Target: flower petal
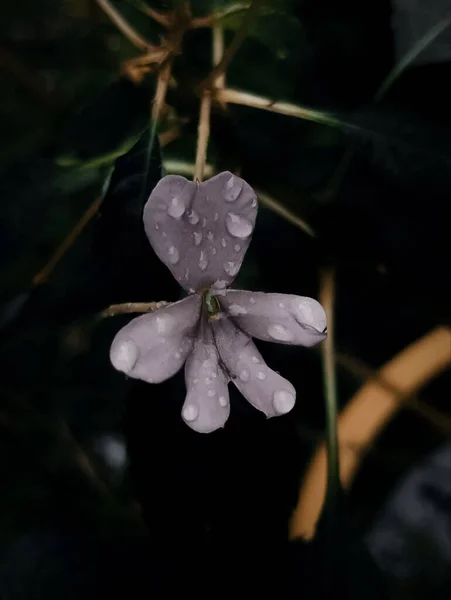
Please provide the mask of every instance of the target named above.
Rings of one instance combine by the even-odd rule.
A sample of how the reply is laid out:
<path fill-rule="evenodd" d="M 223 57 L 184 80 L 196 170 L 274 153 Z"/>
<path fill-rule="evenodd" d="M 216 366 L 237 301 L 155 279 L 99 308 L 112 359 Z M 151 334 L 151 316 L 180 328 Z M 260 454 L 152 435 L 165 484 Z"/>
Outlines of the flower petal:
<path fill-rule="evenodd" d="M 159 383 L 169 378 L 180 370 L 192 348 L 201 310 L 201 298 L 197 295 L 192 295 L 182 300 L 159 309 L 152 313 L 143 315 L 134 319 L 119 331 L 114 338 L 110 351 L 110 359 L 114 367 L 131 377 L 151 383 Z"/>
<path fill-rule="evenodd" d="M 187 394 L 182 411 L 182 418 L 189 427 L 201 433 L 209 433 L 223 426 L 228 419 L 230 410 L 227 378 L 219 362 L 218 352 L 214 343 L 211 328 L 206 322 L 203 330 L 196 342 L 193 350 L 186 362 L 185 371 Z"/>
<path fill-rule="evenodd" d="M 295 390 L 291 383 L 269 368 L 249 336 L 237 328 L 230 319 L 222 319 L 217 321 L 213 325 L 216 343 L 221 359 L 232 378 L 232 380 L 243 395 L 252 405 L 270 417 L 281 415 L 287 413 L 294 407 L 296 396 Z"/>
<path fill-rule="evenodd" d="M 144 209 L 144 220 L 145 230 L 151 244 L 158 256 L 185 289 L 193 291 L 205 286 L 211 287 L 218 281 L 217 287 L 225 287 L 231 283 L 238 272 L 250 241 L 257 213 L 257 202 L 255 193 L 243 179 L 236 177 L 229 172 L 223 172 L 203 183 L 194 183 L 180 176 L 170 175 L 163 178 L 154 189 Z"/>
<path fill-rule="evenodd" d="M 326 328 L 327 321 L 325 311 L 317 301 L 311 298 L 292 295 L 234 290 L 228 290 L 218 298 L 222 309 L 228 314 L 239 327 L 251 336 L 262 340 L 288 344 L 297 344 L 310 347 L 322 341 L 327 337 Z"/>

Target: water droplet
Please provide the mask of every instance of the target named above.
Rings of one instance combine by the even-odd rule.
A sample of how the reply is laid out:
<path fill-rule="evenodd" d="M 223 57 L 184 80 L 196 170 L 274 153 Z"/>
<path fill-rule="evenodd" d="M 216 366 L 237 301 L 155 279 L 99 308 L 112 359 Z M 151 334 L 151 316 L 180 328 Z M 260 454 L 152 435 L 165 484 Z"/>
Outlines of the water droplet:
<path fill-rule="evenodd" d="M 163 316 L 158 314 L 155 319 L 157 331 L 160 334 L 168 333 L 171 329 L 174 323 L 175 319 L 171 315 L 167 314 Z"/>
<path fill-rule="evenodd" d="M 250 297 L 249 300 L 250 304 L 255 304 L 256 302 L 255 298 L 254 297 Z"/>
<path fill-rule="evenodd" d="M 203 229 L 205 227 L 207 222 L 206 218 L 203 218 L 202 221 L 202 225 Z"/>
<path fill-rule="evenodd" d="M 214 221 L 217 221 L 219 218 L 219 213 L 215 213 L 214 217 Z"/>
<path fill-rule="evenodd" d="M 163 238 L 166 238 L 167 237 L 167 233 L 163 231 L 162 234 Z"/>
<path fill-rule="evenodd" d="M 174 355 L 174 358 L 179 359 L 181 358 L 181 354 L 180 352 L 176 352 Z"/>
<path fill-rule="evenodd" d="M 238 263 L 233 262 L 229 262 L 225 263 L 224 268 L 225 272 L 230 276 L 233 276 L 237 274 L 239 270 L 239 265 L 236 264 Z"/>
<path fill-rule="evenodd" d="M 226 288 L 227 284 L 227 281 L 223 280 L 217 280 L 212 286 L 212 288 L 221 290 L 222 289 Z"/>
<path fill-rule="evenodd" d="M 239 376 L 240 380 L 244 382 L 247 382 L 249 379 L 249 372 L 247 369 L 243 369 L 240 373 Z"/>
<path fill-rule="evenodd" d="M 157 232 L 158 231 L 160 227 L 158 223 L 155 223 L 154 228 Z"/>
<path fill-rule="evenodd" d="M 189 268 L 185 269 L 184 277 L 187 281 L 189 277 L 189 269 L 187 269 Z"/>
<path fill-rule="evenodd" d="M 229 233 L 233 236 L 239 238 L 246 238 L 252 233 L 253 227 L 251 222 L 245 218 L 240 216 L 233 213 L 228 213 L 226 220 L 226 227 Z"/>
<path fill-rule="evenodd" d="M 199 411 L 197 407 L 191 404 L 187 404 L 183 409 L 182 414 L 184 420 L 189 422 L 193 421 L 198 417 Z"/>
<path fill-rule="evenodd" d="M 238 197 L 242 189 L 243 184 L 241 180 L 238 179 L 231 175 L 226 184 L 224 188 L 223 195 L 226 201 L 231 202 L 235 201 Z"/>
<path fill-rule="evenodd" d="M 139 356 L 139 352 L 138 348 L 134 342 L 130 340 L 131 341 L 123 341 L 123 342 L 113 346 L 110 357 L 114 368 L 125 373 L 131 372 L 137 361 Z"/>
<path fill-rule="evenodd" d="M 212 372 L 211 375 L 211 377 L 215 379 L 216 377 L 217 379 L 217 374 L 216 372 Z"/>
<path fill-rule="evenodd" d="M 190 210 L 187 215 L 189 223 L 193 225 L 197 224 L 199 220 L 199 216 L 197 214 L 194 210 Z"/>
<path fill-rule="evenodd" d="M 198 265 L 201 270 L 205 270 L 207 268 L 208 264 L 208 260 L 207 260 L 204 252 L 202 250 L 200 253 L 199 261 Z"/>
<path fill-rule="evenodd" d="M 257 356 L 253 356 L 252 359 L 251 359 L 254 364 L 259 364 L 261 362 L 258 358 Z"/>
<path fill-rule="evenodd" d="M 227 398 L 224 396 L 220 396 L 219 398 L 219 402 L 220 406 L 225 407 L 227 406 L 228 402 L 227 403 Z"/>
<path fill-rule="evenodd" d="M 240 306 L 236 304 L 231 304 L 229 307 L 228 311 L 231 316 L 234 316 L 243 315 L 247 314 L 247 310 L 241 306 Z"/>
<path fill-rule="evenodd" d="M 241 245 L 237 244 L 234 247 L 235 251 L 238 252 L 241 250 Z"/>
<path fill-rule="evenodd" d="M 257 199 L 255 196 L 253 200 L 252 199 L 251 207 L 254 208 L 257 206 Z"/>
<path fill-rule="evenodd" d="M 211 232 L 210 230 L 207 234 L 207 238 L 209 241 L 213 241 L 214 237 L 212 230 Z"/>
<path fill-rule="evenodd" d="M 225 247 L 227 246 L 227 242 L 225 238 L 222 238 L 221 243 L 222 247 L 226 248 Z"/>
<path fill-rule="evenodd" d="M 256 375 L 256 377 L 260 380 L 265 380 L 267 376 L 267 374 L 263 371 L 258 371 Z"/>
<path fill-rule="evenodd" d="M 283 390 L 276 390 L 273 395 L 273 404 L 275 409 L 277 413 L 282 414 L 288 413 L 294 406 L 295 402 L 295 396 L 291 392 Z"/>
<path fill-rule="evenodd" d="M 169 262 L 172 264 L 176 264 L 179 260 L 179 253 L 177 249 L 173 246 L 171 246 L 168 251 L 169 257 Z"/>
<path fill-rule="evenodd" d="M 216 395 L 216 391 L 212 389 L 207 392 L 208 397 L 214 397 Z"/>
<path fill-rule="evenodd" d="M 185 211 L 185 206 L 182 200 L 177 196 L 176 196 L 171 199 L 168 209 L 168 213 L 171 217 L 179 219 L 184 213 Z"/>
<path fill-rule="evenodd" d="M 199 381 L 198 378 L 194 378 L 192 382 L 195 386 L 198 382 Z"/>
<path fill-rule="evenodd" d="M 211 379 L 207 377 L 206 379 L 205 377 L 205 383 L 206 385 L 210 385 L 211 383 Z"/>
<path fill-rule="evenodd" d="M 291 341 L 293 338 L 293 334 L 287 328 L 282 325 L 278 324 L 273 324 L 268 326 L 268 333 L 273 339 L 281 341 Z"/>
<path fill-rule="evenodd" d="M 194 241 L 195 245 L 198 246 L 201 242 L 203 237 L 201 232 L 195 232 L 193 233 Z"/>
<path fill-rule="evenodd" d="M 278 306 L 283 309 L 287 308 L 286 307 L 284 303 L 282 302 L 280 302 Z"/>
<path fill-rule="evenodd" d="M 212 255 L 216 255 L 217 251 L 215 247 L 213 247 L 211 251 L 212 251 Z"/>

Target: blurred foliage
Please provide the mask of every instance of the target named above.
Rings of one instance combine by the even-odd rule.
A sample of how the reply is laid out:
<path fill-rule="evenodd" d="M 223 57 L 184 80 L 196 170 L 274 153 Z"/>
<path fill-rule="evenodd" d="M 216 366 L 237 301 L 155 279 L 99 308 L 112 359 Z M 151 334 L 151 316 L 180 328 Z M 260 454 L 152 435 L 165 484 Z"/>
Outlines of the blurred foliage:
<path fill-rule="evenodd" d="M 313 545 L 287 544 L 287 521 L 295 503 L 299 480 L 324 426 L 319 352 L 260 343 L 266 360 L 295 384 L 299 400 L 292 415 L 267 421 L 232 392 L 232 414 L 225 430 L 206 436 L 194 434 L 179 419 L 185 390 L 181 373 L 159 387 L 128 381 L 109 366 L 108 350 L 113 335 L 130 317 L 98 320 L 98 311 L 117 302 L 179 299 L 181 292 L 149 246 L 141 224 L 142 207 L 151 189 L 166 170 L 193 169 L 199 105 L 198 86 L 211 70 L 211 27 L 188 30 L 175 60 L 167 96 L 168 110 L 157 123 L 160 136 L 176 128 L 179 135 L 162 148 L 151 142 L 150 112 L 155 89 L 155 72 L 130 81 L 130 60 L 141 55 L 92 0 L 22 0 L 0 4 L 0 315 L 0 533 L 0 597 L 5 599 L 95 596 L 93 581 L 111 578 L 109 593 L 124 597 L 132 579 L 141 585 L 149 568 L 154 584 L 170 564 L 177 578 L 161 583 L 201 593 L 220 579 L 225 593 L 239 582 L 252 593 L 271 590 L 279 597 L 331 598 L 320 584 L 329 580 L 336 593 L 347 598 L 380 598 L 379 575 L 360 540 L 398 480 L 415 462 L 442 442 L 442 434 L 417 415 L 404 412 L 393 421 L 367 458 L 335 530 L 335 547 L 322 531 Z M 337 273 L 336 349 L 376 368 L 434 326 L 449 323 L 448 205 L 451 182 L 450 58 L 433 54 L 434 63 L 409 65 L 379 103 L 372 100 L 393 65 L 397 38 L 405 33 L 390 28 L 392 8 L 388 1 L 264 0 L 245 40 L 226 72 L 227 87 L 329 113 L 338 121 L 333 127 L 240 105 L 213 106 L 208 161 L 216 170 L 239 169 L 243 178 L 309 223 L 317 235 L 313 239 L 264 207 L 236 287 L 318 296 L 318 270 L 331 264 Z M 115 0 L 112 4 L 151 44 L 159 44 L 167 30 L 146 14 L 148 5 L 164 13 L 182 2 Z M 218 0 L 192 0 L 194 19 L 218 13 L 227 46 L 234 37 L 249 3 Z M 83 214 L 98 199 L 101 208 L 42 285 L 31 283 Z M 445 374 L 422 390 L 422 400 L 450 415 Z M 40 578 L 41 560 L 51 563 L 59 552 L 83 557 L 65 581 L 61 574 L 68 565 L 55 562 L 59 574 Z M 339 369 L 339 396 L 343 406 L 361 384 L 353 373 Z M 99 442 L 109 435 L 120 449 L 125 434 L 127 459 L 117 462 Z M 92 555 L 83 533 L 111 542 Z M 97 576 L 86 566 L 96 560 L 111 561 L 112 569 L 99 565 Z M 38 596 L 16 583 L 34 579 Z M 120 550 L 123 537 L 132 549 L 128 557 Z"/>

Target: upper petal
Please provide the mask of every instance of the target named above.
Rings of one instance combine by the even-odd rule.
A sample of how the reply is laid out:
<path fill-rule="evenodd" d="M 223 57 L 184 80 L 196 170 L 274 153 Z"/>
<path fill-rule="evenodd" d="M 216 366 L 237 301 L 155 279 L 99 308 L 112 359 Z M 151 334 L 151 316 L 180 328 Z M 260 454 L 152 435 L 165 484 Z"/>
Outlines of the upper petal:
<path fill-rule="evenodd" d="M 219 428 L 223 427 L 229 416 L 230 410 L 227 378 L 219 362 L 219 356 L 213 340 L 211 328 L 207 324 L 197 339 L 193 350 L 187 360 L 185 367 L 185 375 L 187 394 L 182 411 L 182 418 L 189 427 L 201 433 L 209 433 Z"/>
<path fill-rule="evenodd" d="M 255 193 L 245 181 L 229 172 L 223 172 L 202 183 L 194 183 L 180 176 L 170 175 L 163 178 L 152 191 L 144 210 L 144 223 L 146 233 L 157 255 L 165 263 L 182 286 L 188 290 L 197 290 L 205 285 L 209 287 L 218 281 L 221 288 L 229 285 L 237 275 L 250 241 L 257 213 L 257 202 Z"/>
<path fill-rule="evenodd" d="M 192 295 L 182 300 L 159 309 L 154 312 L 135 318 L 116 334 L 110 349 L 110 359 L 114 367 L 132 377 L 151 383 L 159 383 L 173 376 L 183 365 L 192 347 L 199 320 L 201 305 L 201 298 L 197 295 Z"/>
<path fill-rule="evenodd" d="M 305 346 L 312 346 L 322 341 L 327 337 L 326 328 L 326 315 L 322 306 L 315 300 L 311 298 L 292 295 L 234 290 L 228 290 L 218 298 L 222 309 L 233 318 L 240 328 L 253 337 L 263 340 L 288 344 L 297 344 Z"/>
<path fill-rule="evenodd" d="M 232 378 L 232 380 L 243 395 L 254 407 L 262 411 L 269 417 L 281 415 L 288 412 L 294 407 L 296 396 L 295 390 L 290 382 L 268 367 L 250 337 L 240 330 L 228 319 L 222 319 L 213 323 L 213 329 L 216 343 L 221 359 Z"/>

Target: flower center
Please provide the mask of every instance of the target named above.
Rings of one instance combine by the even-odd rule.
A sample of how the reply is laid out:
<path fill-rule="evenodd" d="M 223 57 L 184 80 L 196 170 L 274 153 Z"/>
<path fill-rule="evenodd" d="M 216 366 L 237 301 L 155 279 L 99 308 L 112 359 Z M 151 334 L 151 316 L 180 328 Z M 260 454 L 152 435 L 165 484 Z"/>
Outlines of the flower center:
<path fill-rule="evenodd" d="M 217 319 L 220 312 L 221 312 L 221 308 L 218 300 L 216 296 L 212 294 L 210 290 L 202 290 L 201 294 L 203 299 L 203 302 L 208 315 L 208 319 Z"/>

